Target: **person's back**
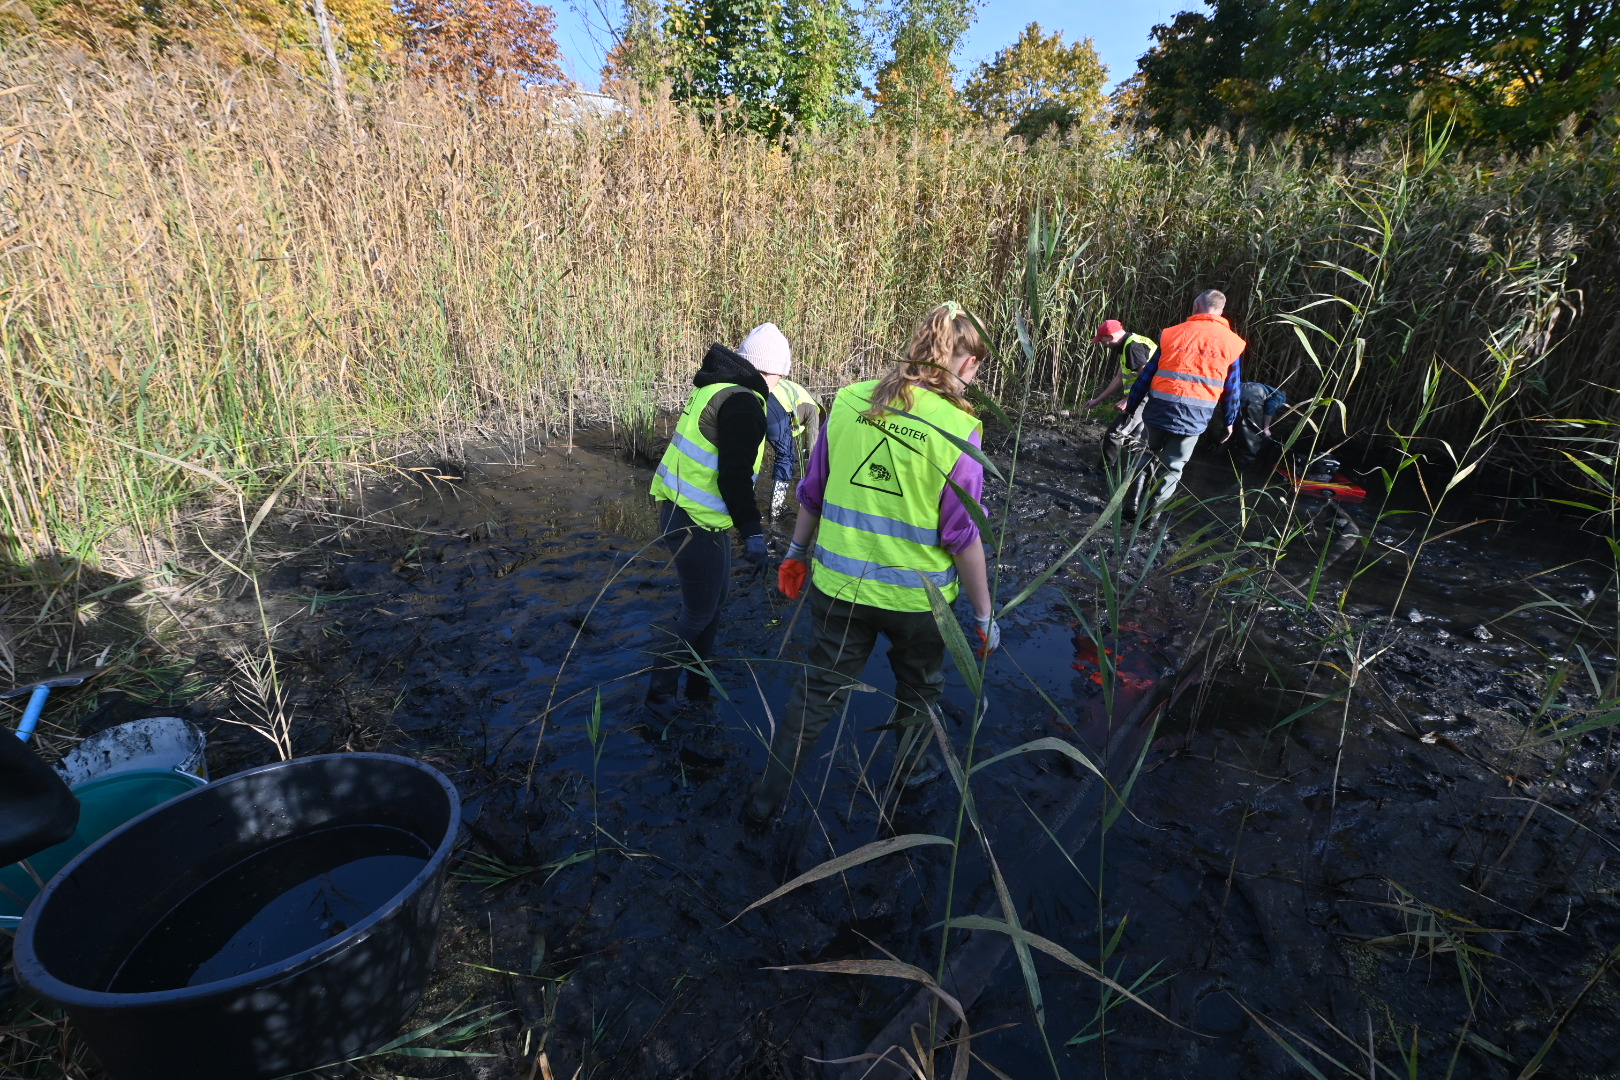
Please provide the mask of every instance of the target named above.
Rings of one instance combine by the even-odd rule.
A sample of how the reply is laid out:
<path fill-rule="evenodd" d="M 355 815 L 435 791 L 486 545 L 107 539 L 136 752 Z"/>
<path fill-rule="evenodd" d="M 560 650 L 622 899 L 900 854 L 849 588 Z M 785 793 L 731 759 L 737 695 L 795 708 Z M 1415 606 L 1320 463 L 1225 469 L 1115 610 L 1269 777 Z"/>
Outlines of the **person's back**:
<path fill-rule="evenodd" d="M 1151 517 L 1164 508 L 1174 495 L 1186 463 L 1224 396 L 1226 441 L 1230 438 L 1237 419 L 1241 389 L 1241 358 L 1245 343 L 1224 319 L 1225 295 L 1217 290 L 1206 290 L 1194 300 L 1194 311 L 1186 321 L 1161 332 L 1158 354 L 1140 374 L 1127 402 L 1126 411 L 1131 412 L 1146 398 L 1143 414 L 1146 453 L 1139 463 L 1138 476 L 1124 510 L 1127 519 L 1136 519 L 1147 496 L 1150 469 L 1157 469 L 1157 486 L 1146 516 Z"/>
<path fill-rule="evenodd" d="M 767 405 L 767 439 L 773 451 L 771 512 L 773 517 L 779 517 L 786 507 L 792 481 L 802 467 L 801 453 L 807 455 L 817 436 L 820 414 L 819 404 L 810 391 L 784 375 L 771 389 Z"/>
<path fill-rule="evenodd" d="M 980 499 L 984 469 L 964 448 L 979 442 L 981 425 L 964 396 L 988 351 L 972 320 L 953 302 L 937 306 L 917 327 L 904 359 L 881 380 L 853 385 L 838 392 L 799 489 L 800 508 L 792 541 L 778 573 L 779 588 L 792 600 L 807 592 L 811 635 L 807 658 L 773 737 L 765 771 L 750 794 L 743 818 L 755 826 L 769 819 L 781 807 L 797 769 L 861 675 L 879 636 L 889 639 L 887 659 L 897 681 L 891 725 L 899 738 L 893 776 L 917 782 L 939 774 L 938 766 L 917 767 L 931 734 L 926 715 L 942 689 L 946 645 L 932 610 L 932 589 L 939 590 L 948 602 L 964 593 L 974 611 L 974 625 L 987 652 L 999 645 L 999 628 L 993 618 L 983 543 L 967 503 Z"/>
<path fill-rule="evenodd" d="M 911 406 L 902 412 L 873 408 L 876 379 L 840 389 L 827 422 L 828 470 L 814 570 L 817 587 L 834 598 L 897 610 L 928 611 L 932 608 L 917 575 L 921 572 L 942 589 L 948 602 L 957 596 L 956 574 L 950 554 L 939 546 L 940 501 L 948 476 L 963 452 L 941 432 L 966 442 L 979 431 L 980 422 L 926 387 L 913 387 Z"/>
<path fill-rule="evenodd" d="M 796 381 L 783 377 L 771 391 L 771 396 L 781 408 L 790 425 L 792 436 L 796 439 L 803 439 L 807 433 L 813 435 L 812 423 L 819 412 L 819 406 L 810 391 Z"/>
<path fill-rule="evenodd" d="M 1151 378 L 1143 418 L 1147 425 L 1177 435 L 1199 435 L 1209 426 L 1229 377 L 1231 366 L 1240 359 L 1246 341 L 1231 330 L 1227 320 L 1219 313 L 1196 312 L 1182 323 L 1165 329 L 1161 334 L 1158 364 Z"/>
<path fill-rule="evenodd" d="M 694 388 L 654 476 L 650 492 L 657 503 L 662 540 L 671 555 L 681 590 L 681 606 L 670 629 L 678 647 L 654 659 L 645 702 L 655 712 L 669 707 L 678 689 L 682 663 L 692 658 L 707 660 L 713 655 L 729 585 L 732 552 L 726 532 L 734 528 L 745 544 L 745 559 L 762 568 L 768 557 L 753 486 L 762 461 L 766 427 L 765 404 L 777 373 L 766 368 L 786 365 L 789 348 L 775 324 L 766 323 L 752 331 L 738 351 L 712 344 L 693 380 Z M 685 697 L 698 704 L 709 700 L 710 682 L 703 673 L 689 674 Z M 775 348 L 760 348 L 762 339 Z"/>

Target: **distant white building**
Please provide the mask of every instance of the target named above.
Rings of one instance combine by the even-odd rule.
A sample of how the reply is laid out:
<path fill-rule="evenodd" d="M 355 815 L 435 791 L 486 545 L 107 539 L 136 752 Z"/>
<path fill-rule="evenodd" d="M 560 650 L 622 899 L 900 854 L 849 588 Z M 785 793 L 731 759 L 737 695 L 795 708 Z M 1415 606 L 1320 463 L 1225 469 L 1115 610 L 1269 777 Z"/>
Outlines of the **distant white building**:
<path fill-rule="evenodd" d="M 576 124 L 589 121 L 602 121 L 626 114 L 630 110 L 625 103 L 610 95 L 578 89 L 557 94 L 552 105 L 552 115 L 555 120 L 564 124 Z"/>

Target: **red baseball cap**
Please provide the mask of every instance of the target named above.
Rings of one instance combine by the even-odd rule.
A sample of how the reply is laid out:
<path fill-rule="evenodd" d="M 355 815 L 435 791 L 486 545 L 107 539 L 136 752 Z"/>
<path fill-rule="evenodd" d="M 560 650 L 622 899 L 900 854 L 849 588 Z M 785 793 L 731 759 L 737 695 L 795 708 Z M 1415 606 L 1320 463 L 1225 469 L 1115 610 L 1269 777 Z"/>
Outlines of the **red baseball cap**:
<path fill-rule="evenodd" d="M 1119 320 L 1110 319 L 1101 323 L 1092 343 L 1101 343 L 1114 334 L 1125 331 L 1123 325 Z"/>

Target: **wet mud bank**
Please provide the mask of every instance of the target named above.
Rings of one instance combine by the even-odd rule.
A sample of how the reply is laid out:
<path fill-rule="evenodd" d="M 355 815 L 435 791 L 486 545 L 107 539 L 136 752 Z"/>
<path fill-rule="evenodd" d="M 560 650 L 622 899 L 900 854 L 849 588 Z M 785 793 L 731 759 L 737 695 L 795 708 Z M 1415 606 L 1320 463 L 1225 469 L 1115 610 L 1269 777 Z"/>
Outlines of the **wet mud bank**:
<path fill-rule="evenodd" d="M 726 698 L 715 708 L 653 717 L 641 704 L 648 653 L 667 644 L 661 629 L 678 600 L 646 490 L 648 471 L 601 447 L 541 454 L 518 469 L 467 470 L 468 481 L 381 496 L 400 503 L 384 517 L 430 537 L 396 555 L 358 550 L 321 568 L 323 587 L 346 594 L 288 644 L 304 670 L 395 694 L 389 742 L 449 767 L 467 798 L 471 838 L 441 990 L 446 1005 L 467 996 L 511 1007 L 500 1052 L 519 1076 L 543 1045 L 554 1068 L 627 1076 L 838 1076 L 809 1061 L 858 1054 L 911 997 L 904 980 L 769 969 L 892 955 L 930 969 L 936 963 L 951 861 L 939 845 L 910 850 L 804 887 L 738 918 L 747 906 L 824 860 L 895 833 L 954 834 L 958 802 L 948 779 L 906 793 L 896 808 L 887 790 L 894 738 L 884 730 L 893 684 L 880 657 L 805 776 L 794 809 L 767 835 L 752 835 L 737 822 L 744 793 L 762 766 L 773 715 L 785 706 L 808 615 L 739 567 L 715 673 Z M 1106 759 L 1111 716 L 1075 649 L 1073 622 L 1054 595 L 1009 620 L 1023 641 L 1016 664 L 992 672 L 979 759 L 1058 733 Z M 1026 755 L 978 781 L 979 814 L 992 844 L 1012 856 L 1004 874 L 1021 896 L 1039 893 L 1045 872 L 1030 855 L 1050 843 L 1032 832 L 1026 804 L 1059 829 L 1092 794 L 1089 772 L 1052 753 Z M 1003 566 L 1008 589 L 1073 540 L 1047 506 Z M 1131 664 L 1144 686 L 1168 666 L 1185 629 L 1168 622 L 1134 630 Z M 993 911 L 994 888 L 970 838 L 956 872 L 954 915 Z M 960 751 L 974 705 L 957 672 L 949 674 L 945 723 Z M 1078 489 L 1064 499 L 1101 506 Z M 1115 704 L 1120 716 L 1130 712 L 1129 692 Z"/>
<path fill-rule="evenodd" d="M 1197 520 L 1156 542 L 1105 528 L 1004 623 L 1005 649 L 989 663 L 974 762 L 1047 738 L 1078 747 L 1086 761 L 1046 747 L 1015 754 L 973 774 L 975 833 L 948 778 L 892 796 L 887 666 L 879 655 L 807 770 L 790 813 L 764 836 L 745 831 L 737 816 L 802 653 L 808 614 L 739 567 L 713 673 L 724 693 L 716 707 L 653 717 L 641 704 L 645 667 L 679 601 L 646 490 L 649 473 L 600 430 L 512 465 L 443 462 L 439 476 L 371 490 L 347 512 L 370 523 L 337 532 L 314 517 L 277 519 L 289 557 L 260 578 L 299 754 L 347 748 L 409 752 L 447 771 L 466 799 L 467 843 L 451 887 L 438 974 L 414 1026 L 482 1006 L 493 1022 L 452 1047 L 490 1057 L 412 1060 L 409 1075 L 534 1078 L 544 1064 L 560 1077 L 855 1077 L 872 1063 L 816 1064 L 911 1045 L 908 1024 L 934 1022 L 915 982 L 859 964 L 892 959 L 934 973 L 946 918 L 1007 919 L 1057 947 L 1021 954 L 998 929 L 952 929 L 945 988 L 968 1008 L 977 1056 L 1009 1076 L 1237 1077 L 1303 1075 L 1294 1052 L 1339 1075 L 1307 1042 L 1354 1069 L 1400 1069 L 1415 1054 L 1421 1075 L 1518 1076 L 1549 1038 L 1544 1075 L 1607 1077 L 1618 1067 L 1611 951 L 1620 945 L 1616 757 L 1594 705 L 1613 667 L 1612 592 L 1602 567 L 1528 532 L 1480 540 L 1466 533 L 1429 545 L 1409 575 L 1415 526 L 1346 513 L 1386 556 L 1337 601 L 1307 607 L 1299 593 L 1331 601 L 1355 568 L 1316 569 L 1345 526 L 1324 517 L 1288 568 L 1295 587 L 1246 606 L 1203 602 L 1236 564 L 1202 563 Z M 998 596 L 1014 596 L 1089 529 L 1111 494 L 1091 470 L 1096 431 L 1056 421 L 1027 432 L 1013 487 L 988 485 L 991 518 L 1007 515 Z M 957 859 L 939 843 L 891 854 L 744 909 L 825 860 L 900 833 L 962 838 Z M 974 695 L 949 667 L 942 726 L 960 756 L 973 729 Z M 264 758 L 262 739 L 216 723 L 215 774 Z M 1218 463 L 1192 469 L 1201 495 L 1231 489 Z M 250 621 L 246 591 L 234 610 L 189 613 Z M 1123 606 L 1098 604 L 1103 567 Z M 1131 1001 L 1079 965 L 1098 970 L 1141 1000 Z M 989 445 L 1005 468 L 1012 446 L 1004 436 Z"/>

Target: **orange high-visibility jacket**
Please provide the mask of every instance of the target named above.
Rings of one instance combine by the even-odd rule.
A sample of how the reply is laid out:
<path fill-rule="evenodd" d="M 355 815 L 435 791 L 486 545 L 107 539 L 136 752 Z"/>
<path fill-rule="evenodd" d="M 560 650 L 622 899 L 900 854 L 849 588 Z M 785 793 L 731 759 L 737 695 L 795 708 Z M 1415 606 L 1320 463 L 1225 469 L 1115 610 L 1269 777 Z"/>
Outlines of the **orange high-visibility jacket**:
<path fill-rule="evenodd" d="M 1231 363 L 1242 356 L 1246 341 L 1231 330 L 1228 321 L 1222 316 L 1199 313 L 1191 315 L 1187 321 L 1164 330 L 1161 335 L 1158 367 L 1148 391 L 1153 398 L 1182 405 L 1212 415 L 1216 402 L 1220 399 Z"/>

